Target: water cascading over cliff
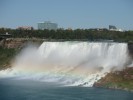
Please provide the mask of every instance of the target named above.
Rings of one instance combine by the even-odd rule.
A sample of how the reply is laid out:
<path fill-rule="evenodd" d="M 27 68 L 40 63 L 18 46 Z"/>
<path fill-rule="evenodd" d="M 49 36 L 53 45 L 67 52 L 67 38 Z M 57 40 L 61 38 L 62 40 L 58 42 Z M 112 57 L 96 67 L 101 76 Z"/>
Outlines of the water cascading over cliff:
<path fill-rule="evenodd" d="M 95 82 L 103 76 L 104 76 L 106 72 L 109 72 L 113 70 L 119 70 L 123 69 L 126 65 L 129 59 L 128 55 L 127 44 L 125 43 L 118 43 L 108 42 L 110 43 L 102 42 L 72 42 L 68 41 L 70 42 L 45 42 L 38 48 L 33 47 L 29 47 L 24 50 L 16 57 L 16 61 L 13 65 L 12 69 L 8 69 L 0 72 L 0 76 L 5 77 L 11 77 L 17 79 L 29 79 L 47 82 L 57 82 L 61 83 L 65 85 L 76 85 L 85 86 L 92 86 L 94 82 Z"/>

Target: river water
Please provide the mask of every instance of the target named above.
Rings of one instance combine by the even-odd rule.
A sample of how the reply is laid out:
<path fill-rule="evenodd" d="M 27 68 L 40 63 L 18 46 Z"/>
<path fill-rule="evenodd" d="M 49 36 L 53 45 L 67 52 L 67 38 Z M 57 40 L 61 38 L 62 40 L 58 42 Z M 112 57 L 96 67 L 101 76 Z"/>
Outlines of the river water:
<path fill-rule="evenodd" d="M 47 82 L 42 82 L 26 80 L 22 80 L 8 79 L 0 79 L 0 100 L 132 100 L 133 97 L 133 93 L 119 90 L 107 89 L 100 88 L 88 87 L 70 86 L 64 86 L 60 84 Z"/>

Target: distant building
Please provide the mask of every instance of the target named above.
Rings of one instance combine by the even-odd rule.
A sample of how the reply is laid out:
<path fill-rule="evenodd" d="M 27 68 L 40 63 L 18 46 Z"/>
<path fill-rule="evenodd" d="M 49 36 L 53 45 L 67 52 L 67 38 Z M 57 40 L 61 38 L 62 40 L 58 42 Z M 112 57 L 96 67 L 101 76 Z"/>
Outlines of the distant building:
<path fill-rule="evenodd" d="M 116 31 L 117 30 L 116 26 L 110 25 L 109 26 L 109 30 Z"/>
<path fill-rule="evenodd" d="M 4 34 L 0 34 L 0 40 L 7 38 L 10 38 L 12 35 L 7 32 Z"/>
<path fill-rule="evenodd" d="M 52 23 L 49 21 L 44 21 L 46 22 L 38 23 L 38 29 L 41 30 L 47 29 L 50 30 L 57 30 L 58 27 L 57 23 Z"/>
<path fill-rule="evenodd" d="M 21 26 L 16 29 L 23 30 L 33 30 L 33 27 L 29 26 Z"/>
<path fill-rule="evenodd" d="M 123 30 L 121 29 L 116 28 L 116 26 L 110 25 L 109 26 L 109 30 L 112 31 L 118 31 L 123 32 Z"/>

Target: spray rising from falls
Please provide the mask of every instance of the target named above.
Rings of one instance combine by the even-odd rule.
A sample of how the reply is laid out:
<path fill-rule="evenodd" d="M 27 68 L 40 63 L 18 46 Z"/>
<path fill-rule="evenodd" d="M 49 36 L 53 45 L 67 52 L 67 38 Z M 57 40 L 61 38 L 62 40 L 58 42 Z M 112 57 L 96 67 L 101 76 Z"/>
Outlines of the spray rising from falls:
<path fill-rule="evenodd" d="M 0 72 L 0 76 L 7 77 L 13 77 L 17 79 L 31 79 L 40 81 L 51 82 L 59 82 L 66 85 L 77 85 L 88 86 L 92 86 L 94 82 L 95 82 L 105 75 L 104 73 L 109 72 L 112 70 L 120 70 L 124 68 L 128 61 L 128 55 L 127 44 L 125 43 L 114 43 L 94 42 L 44 42 L 39 48 L 31 47 L 29 47 L 22 51 L 16 58 L 16 60 L 12 68 L 7 70 L 3 71 Z"/>

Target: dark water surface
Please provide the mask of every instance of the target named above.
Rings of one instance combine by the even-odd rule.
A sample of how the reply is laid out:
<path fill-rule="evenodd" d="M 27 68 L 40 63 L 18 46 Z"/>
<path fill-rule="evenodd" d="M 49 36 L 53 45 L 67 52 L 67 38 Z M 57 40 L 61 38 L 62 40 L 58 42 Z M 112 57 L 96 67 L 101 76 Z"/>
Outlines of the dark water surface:
<path fill-rule="evenodd" d="M 106 89 L 96 88 L 90 87 L 92 88 L 84 87 L 76 87 L 66 86 L 62 86 L 58 84 L 53 83 L 39 82 L 32 81 L 20 80 L 2 79 L 0 79 L 0 100 L 133 100 L 133 93 L 124 91 L 116 90 Z"/>

